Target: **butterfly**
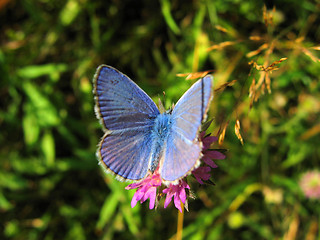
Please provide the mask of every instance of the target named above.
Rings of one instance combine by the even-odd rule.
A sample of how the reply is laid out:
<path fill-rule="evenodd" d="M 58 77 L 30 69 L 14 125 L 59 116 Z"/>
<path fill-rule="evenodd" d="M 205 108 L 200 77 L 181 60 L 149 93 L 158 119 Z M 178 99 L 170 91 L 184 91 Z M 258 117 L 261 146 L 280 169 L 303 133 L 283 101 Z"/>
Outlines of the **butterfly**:
<path fill-rule="evenodd" d="M 199 166 L 202 155 L 202 143 L 199 139 L 199 133 L 202 123 L 206 118 L 208 109 L 213 96 L 213 77 L 208 75 L 194 83 L 184 94 L 171 110 L 161 113 L 150 97 L 135 83 L 127 76 L 111 66 L 100 65 L 97 69 L 93 79 L 94 87 L 93 92 L 95 100 L 95 109 L 96 115 L 103 127 L 105 132 L 98 147 L 97 154 L 99 161 L 106 171 L 115 174 L 118 180 L 128 180 L 139 181 L 158 170 L 164 183 L 175 183 Z"/>

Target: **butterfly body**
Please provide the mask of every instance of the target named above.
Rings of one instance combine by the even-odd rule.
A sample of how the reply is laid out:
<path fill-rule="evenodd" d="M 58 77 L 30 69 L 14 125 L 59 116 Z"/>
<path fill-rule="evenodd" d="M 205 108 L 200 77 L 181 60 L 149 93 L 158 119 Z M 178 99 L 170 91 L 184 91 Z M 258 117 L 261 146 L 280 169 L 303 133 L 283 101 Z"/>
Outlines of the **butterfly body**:
<path fill-rule="evenodd" d="M 167 183 L 175 183 L 199 165 L 199 160 L 201 156 L 202 143 L 198 138 L 201 122 L 205 119 L 209 104 L 213 96 L 212 91 L 213 78 L 209 75 L 195 83 L 181 98 L 172 110 L 162 113 L 158 109 L 155 104 L 142 89 L 137 86 L 131 79 L 117 70 L 107 65 L 100 65 L 94 77 L 94 92 L 96 103 L 96 114 L 105 129 L 105 133 L 99 145 L 97 153 L 100 162 L 106 170 L 115 174 L 121 180 L 132 180 L 139 181 L 158 169 L 162 180 Z"/>
<path fill-rule="evenodd" d="M 152 139 L 152 145 L 154 150 L 151 155 L 151 158 L 149 170 L 153 173 L 155 171 L 159 163 L 159 161 L 163 153 L 164 146 L 166 145 L 167 139 L 169 134 L 170 134 L 172 122 L 172 115 L 165 112 L 158 115 L 155 120 L 154 126 L 151 133 Z"/>

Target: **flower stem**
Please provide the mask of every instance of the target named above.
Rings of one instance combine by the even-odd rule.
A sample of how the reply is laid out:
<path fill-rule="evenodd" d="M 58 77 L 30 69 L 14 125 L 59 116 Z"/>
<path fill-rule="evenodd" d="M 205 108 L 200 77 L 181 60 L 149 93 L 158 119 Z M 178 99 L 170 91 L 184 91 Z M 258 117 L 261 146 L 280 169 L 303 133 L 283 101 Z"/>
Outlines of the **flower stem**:
<path fill-rule="evenodd" d="M 184 205 L 181 201 L 181 207 L 182 211 L 181 213 L 178 209 L 178 216 L 177 229 L 176 240 L 182 240 L 183 225 L 184 213 Z"/>

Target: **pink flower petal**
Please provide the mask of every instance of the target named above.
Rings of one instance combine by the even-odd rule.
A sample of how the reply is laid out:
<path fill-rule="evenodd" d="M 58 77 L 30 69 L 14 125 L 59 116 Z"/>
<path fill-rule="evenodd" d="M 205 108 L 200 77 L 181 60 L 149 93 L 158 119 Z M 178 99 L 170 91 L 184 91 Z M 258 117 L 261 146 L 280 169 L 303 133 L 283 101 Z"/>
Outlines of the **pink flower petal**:
<path fill-rule="evenodd" d="M 203 144 L 203 148 L 202 149 L 203 151 L 208 149 L 209 147 L 210 149 L 211 144 L 216 141 L 218 140 L 218 138 L 214 136 L 205 136 L 205 132 L 201 132 L 200 137 L 201 140 Z"/>
<path fill-rule="evenodd" d="M 132 189 L 139 187 L 141 184 L 142 183 L 131 183 L 133 184 L 130 184 L 124 188 L 127 190 Z"/>
<path fill-rule="evenodd" d="M 209 157 L 205 156 L 202 158 L 202 160 L 203 162 L 212 168 L 217 168 L 218 166 L 213 162 L 215 161 L 212 161 Z"/>
<path fill-rule="evenodd" d="M 179 198 L 176 194 L 174 197 L 174 204 L 177 209 L 181 212 L 182 212 L 181 203 Z"/>
<path fill-rule="evenodd" d="M 163 193 L 167 194 L 166 199 L 164 204 L 164 208 L 166 208 L 168 206 L 172 199 L 172 195 L 174 198 L 174 204 L 177 209 L 179 209 L 180 212 L 182 212 L 181 205 L 181 200 L 183 204 L 187 201 L 186 200 L 187 196 L 186 195 L 185 188 L 190 189 L 190 187 L 185 181 L 181 180 L 178 185 L 176 185 L 170 184 L 169 187 L 163 190 Z"/>
<path fill-rule="evenodd" d="M 206 133 L 207 132 L 203 131 L 201 133 L 200 131 L 199 137 L 202 141 L 203 140 Z"/>
<path fill-rule="evenodd" d="M 210 179 L 211 175 L 210 173 L 211 169 L 209 166 L 202 166 L 198 168 L 192 172 L 197 181 L 201 184 L 204 184 L 202 180 L 206 181 Z"/>
<path fill-rule="evenodd" d="M 203 139 L 202 140 L 203 144 L 206 145 L 210 145 L 214 142 L 218 140 L 218 138 L 214 136 L 208 136 Z"/>
<path fill-rule="evenodd" d="M 150 200 L 149 205 L 149 209 L 153 209 L 155 205 L 156 193 L 156 189 L 154 186 L 152 190 L 150 190 L 149 196 Z"/>
<path fill-rule="evenodd" d="M 134 195 L 131 202 L 131 207 L 133 208 L 136 204 L 139 200 L 140 202 L 140 200 L 143 195 L 142 196 L 141 192 L 137 191 Z"/>
<path fill-rule="evenodd" d="M 200 177 L 196 174 L 194 174 L 194 176 L 196 179 L 200 184 L 204 184 L 204 183 Z"/>
<path fill-rule="evenodd" d="M 145 188 L 143 187 L 139 189 L 138 189 L 136 193 L 138 201 L 139 200 L 140 201 L 143 197 L 145 193 Z"/>
<path fill-rule="evenodd" d="M 183 188 L 186 188 L 190 189 L 190 187 L 185 181 L 181 180 L 179 186 L 178 184 L 179 188 L 185 189 Z"/>
<path fill-rule="evenodd" d="M 168 194 L 167 194 L 164 205 L 164 209 L 165 208 L 168 206 L 172 199 L 172 194 L 170 193 Z"/>
<path fill-rule="evenodd" d="M 136 205 L 138 201 L 134 198 L 132 198 L 131 204 L 131 208 L 135 207 L 135 205 Z"/>
<path fill-rule="evenodd" d="M 150 175 L 143 180 L 137 183 L 133 183 L 127 186 L 126 189 L 131 189 L 138 188 L 132 199 L 131 203 L 131 207 L 134 207 L 139 200 L 141 204 L 149 198 L 150 200 L 149 204 L 149 208 L 152 209 L 154 208 L 155 204 L 157 189 L 158 186 L 161 186 L 161 179 L 160 174 L 155 172 L 154 174 Z"/>
<path fill-rule="evenodd" d="M 182 190 L 181 190 L 179 194 L 179 198 L 183 203 L 184 204 L 186 200 L 186 193 L 184 189 Z"/>
<path fill-rule="evenodd" d="M 210 158 L 213 159 L 225 159 L 225 155 L 221 153 L 218 151 L 206 151 L 204 154 L 205 156 Z"/>

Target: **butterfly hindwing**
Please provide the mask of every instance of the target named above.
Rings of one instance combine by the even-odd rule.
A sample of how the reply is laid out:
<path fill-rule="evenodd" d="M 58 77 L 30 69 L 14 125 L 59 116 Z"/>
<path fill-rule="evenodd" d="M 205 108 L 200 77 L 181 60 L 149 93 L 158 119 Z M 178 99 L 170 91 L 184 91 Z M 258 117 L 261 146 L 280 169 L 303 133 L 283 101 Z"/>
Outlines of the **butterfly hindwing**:
<path fill-rule="evenodd" d="M 98 154 L 100 158 L 107 168 L 117 175 L 120 176 L 120 180 L 125 179 L 135 180 L 139 180 L 145 177 L 148 171 L 148 167 L 151 151 L 151 138 L 150 134 L 146 134 L 146 131 L 128 131 L 123 134 L 113 133 L 106 133 L 101 142 L 98 150 Z M 144 129 L 149 131 L 151 129 Z"/>
<path fill-rule="evenodd" d="M 150 132 L 154 124 L 154 119 L 160 114 L 155 104 L 144 91 L 125 75 L 113 68 L 102 64 L 98 68 L 94 77 L 94 92 L 96 104 L 96 114 L 105 128 L 105 134 L 98 148 L 97 154 L 103 166 L 115 174 L 121 179 L 139 180 L 145 177 L 148 171 L 148 166 L 150 161 L 151 149 L 151 145 Z"/>
<path fill-rule="evenodd" d="M 167 138 L 166 147 L 163 153 L 163 157 L 161 163 L 160 174 L 163 180 L 168 182 L 177 180 L 183 177 L 198 165 L 201 157 L 202 144 L 199 140 L 198 137 L 202 121 L 205 120 L 209 105 L 213 95 L 212 91 L 213 81 L 212 75 L 208 75 L 198 81 L 183 95 L 177 103 L 172 112 L 172 122 L 171 131 Z"/>

